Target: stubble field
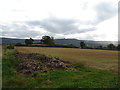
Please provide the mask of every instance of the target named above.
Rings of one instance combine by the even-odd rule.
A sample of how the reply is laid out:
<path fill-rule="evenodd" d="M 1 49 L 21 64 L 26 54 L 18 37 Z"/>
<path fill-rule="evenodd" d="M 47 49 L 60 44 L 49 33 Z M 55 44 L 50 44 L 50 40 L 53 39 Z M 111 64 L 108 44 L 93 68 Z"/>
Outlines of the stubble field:
<path fill-rule="evenodd" d="M 102 69 L 109 70 L 115 72 L 119 71 L 118 70 L 118 51 L 101 50 L 96 50 L 86 49 L 70 48 L 57 48 L 41 47 L 16 47 L 17 51 L 27 53 L 39 53 L 55 57 L 57 57 L 63 60 L 68 61 L 72 63 L 82 63 L 88 66 L 94 67 L 98 69 Z"/>

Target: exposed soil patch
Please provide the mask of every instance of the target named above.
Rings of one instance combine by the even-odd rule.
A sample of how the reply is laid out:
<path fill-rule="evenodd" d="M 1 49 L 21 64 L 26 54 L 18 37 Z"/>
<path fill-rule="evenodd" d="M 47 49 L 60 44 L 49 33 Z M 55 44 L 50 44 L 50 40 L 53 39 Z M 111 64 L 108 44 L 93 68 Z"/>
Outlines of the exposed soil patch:
<path fill-rule="evenodd" d="M 29 54 L 25 53 L 16 53 L 16 57 L 20 60 L 21 63 L 17 66 L 17 71 L 20 73 L 26 74 L 30 74 L 34 72 L 35 71 L 41 70 L 39 71 L 43 72 L 47 72 L 51 70 L 58 69 L 62 70 L 66 70 L 71 67 L 73 67 L 73 65 L 68 62 L 61 60 L 57 58 L 51 57 L 44 55 L 36 53 L 27 53 Z"/>

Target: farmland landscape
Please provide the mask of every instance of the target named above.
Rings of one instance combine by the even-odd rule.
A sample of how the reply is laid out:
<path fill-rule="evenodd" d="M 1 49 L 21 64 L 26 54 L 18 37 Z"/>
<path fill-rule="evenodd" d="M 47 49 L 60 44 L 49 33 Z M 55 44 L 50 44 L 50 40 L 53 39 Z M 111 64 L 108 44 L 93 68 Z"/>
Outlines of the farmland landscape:
<path fill-rule="evenodd" d="M 100 89 L 105 88 L 110 89 L 119 90 L 120 86 L 120 78 L 119 65 L 120 42 L 118 34 L 118 15 L 120 11 L 120 6 L 118 0 L 1 0 L 0 5 L 0 51 L 0 89 L 9 89 L 14 90 L 18 89 L 22 90 L 26 89 L 31 90 L 47 88 L 54 89 L 69 89 L 67 88 L 78 89 L 80 88 L 85 89 L 91 89 L 95 88 Z"/>

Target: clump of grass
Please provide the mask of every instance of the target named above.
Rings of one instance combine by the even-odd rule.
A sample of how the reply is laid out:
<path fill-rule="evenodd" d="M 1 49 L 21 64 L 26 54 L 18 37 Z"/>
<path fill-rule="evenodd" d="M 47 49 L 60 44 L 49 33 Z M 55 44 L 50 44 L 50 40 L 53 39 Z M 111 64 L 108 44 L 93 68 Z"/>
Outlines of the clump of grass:
<path fill-rule="evenodd" d="M 15 53 L 15 50 L 9 50 L 7 49 L 5 53 L 5 55 L 3 55 L 3 60 L 2 65 L 3 69 L 2 67 L 3 75 L 12 75 L 9 73 L 11 73 L 15 72 L 15 68 L 19 63 L 19 62 L 15 56 L 14 57 Z"/>
<path fill-rule="evenodd" d="M 14 45 L 12 44 L 8 45 L 5 47 L 8 49 L 14 49 Z"/>
<path fill-rule="evenodd" d="M 2 73 L 3 79 L 2 77 L 3 80 L 3 87 L 5 83 L 4 82 L 10 80 L 8 79 L 12 77 L 11 76 L 15 77 L 13 76 L 17 74 L 17 72 L 15 68 L 19 63 L 19 61 L 15 58 L 14 54 L 15 56 L 15 50 L 11 50 L 7 49 L 4 53 L 2 60 Z"/>
<path fill-rule="evenodd" d="M 59 57 L 55 56 L 54 58 L 58 60 L 59 60 Z"/>
<path fill-rule="evenodd" d="M 78 70 L 84 69 L 85 67 L 85 65 L 81 63 L 77 63 L 79 64 L 72 64 L 74 65 L 72 66 Z"/>

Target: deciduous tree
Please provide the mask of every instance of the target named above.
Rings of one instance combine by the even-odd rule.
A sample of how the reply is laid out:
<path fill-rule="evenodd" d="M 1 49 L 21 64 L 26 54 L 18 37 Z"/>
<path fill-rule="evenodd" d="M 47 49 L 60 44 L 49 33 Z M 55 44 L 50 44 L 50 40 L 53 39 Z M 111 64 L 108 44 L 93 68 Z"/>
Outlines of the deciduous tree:
<path fill-rule="evenodd" d="M 29 45 L 33 44 L 33 40 L 34 41 L 31 37 L 30 39 L 25 39 L 25 44 L 28 45 Z"/>
<path fill-rule="evenodd" d="M 84 42 L 80 42 L 80 46 L 82 49 L 86 47 L 86 44 Z"/>
<path fill-rule="evenodd" d="M 43 36 L 41 40 L 41 43 L 51 45 L 55 45 L 54 40 L 54 38 L 49 36 Z"/>

